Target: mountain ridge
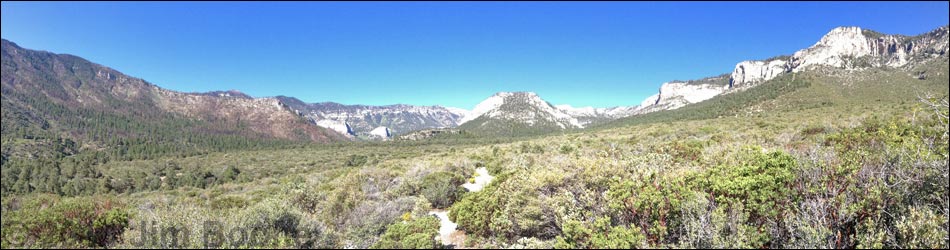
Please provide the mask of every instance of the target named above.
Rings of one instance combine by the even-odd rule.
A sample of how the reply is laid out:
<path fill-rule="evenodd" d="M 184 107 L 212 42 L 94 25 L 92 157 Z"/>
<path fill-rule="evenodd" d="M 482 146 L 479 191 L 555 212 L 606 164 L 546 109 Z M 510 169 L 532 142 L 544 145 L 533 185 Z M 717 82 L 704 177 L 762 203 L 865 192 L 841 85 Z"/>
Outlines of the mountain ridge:
<path fill-rule="evenodd" d="M 2 69 L 3 129 L 5 139 L 44 140 L 69 140 L 79 142 L 76 147 L 92 149 L 115 149 L 119 145 L 136 144 L 148 152 L 143 155 L 194 147 L 213 148 L 251 146 L 255 140 L 329 142 L 345 139 L 334 132 L 310 124 L 293 113 L 276 100 L 265 98 L 252 98 L 234 91 L 199 93 L 186 93 L 165 89 L 139 78 L 129 76 L 111 68 L 86 60 L 78 56 L 26 49 L 3 38 L 2 43 L 3 64 Z M 4 147 L 4 151 L 17 150 Z"/>
<path fill-rule="evenodd" d="M 707 100 L 722 94 L 745 90 L 784 74 L 809 70 L 816 67 L 832 67 L 856 70 L 873 67 L 901 67 L 947 54 L 948 25 L 914 36 L 883 34 L 872 30 L 845 26 L 832 29 L 811 46 L 800 50 L 791 55 L 781 55 L 762 60 L 750 60 L 737 63 L 733 72 L 694 80 L 674 80 L 661 84 L 657 93 L 632 106 L 617 106 L 608 108 L 574 107 L 568 104 L 554 105 L 542 99 L 534 92 L 498 92 L 482 101 L 470 110 L 439 105 L 423 106 L 396 104 L 376 106 L 356 104 L 350 105 L 333 102 L 306 103 L 294 97 L 282 96 L 255 98 L 236 90 L 187 93 L 164 89 L 138 78 L 132 78 L 110 68 L 93 63 L 74 55 L 39 52 L 57 56 L 75 67 L 75 61 L 91 64 L 79 71 L 60 65 L 49 70 L 54 72 L 79 74 L 83 77 L 101 81 L 69 80 L 62 82 L 63 86 L 41 86 L 32 90 L 58 100 L 85 105 L 104 105 L 109 102 L 104 96 L 116 96 L 123 100 L 154 105 L 164 110 L 207 121 L 233 120 L 252 131 L 286 139 L 297 138 L 289 130 L 309 130 L 299 125 L 263 126 L 254 123 L 242 125 L 242 118 L 247 119 L 291 124 L 298 117 L 313 125 L 334 131 L 346 138 L 379 139 L 381 134 L 398 135 L 425 129 L 464 128 L 482 130 L 485 123 L 499 123 L 488 127 L 510 127 L 512 122 L 521 127 L 529 128 L 539 125 L 538 131 L 579 129 L 621 118 L 677 108 Z M 4 50 L 16 55 L 21 49 L 14 43 L 4 39 Z M 4 76 L 4 93 L 16 88 L 12 78 Z M 318 131 L 310 129 L 309 140 L 325 141 Z M 279 114 L 285 110 L 291 114 L 275 120 L 262 113 Z M 231 108 L 229 112 L 215 112 L 222 108 Z M 84 85 L 98 91 L 92 94 Z M 11 65 L 10 71 L 15 73 L 16 65 Z M 118 112 L 125 112 L 122 107 L 115 107 Z M 476 121 L 479 125 L 467 124 Z"/>
<path fill-rule="evenodd" d="M 676 80 L 662 84 L 659 93 L 644 100 L 635 115 L 664 110 L 676 109 L 686 105 L 703 101 L 722 94 L 745 90 L 787 73 L 811 70 L 817 67 L 830 67 L 854 70 L 878 67 L 901 67 L 921 63 L 936 57 L 945 56 L 948 52 L 948 26 L 945 25 L 924 33 L 913 36 L 899 35 L 887 35 L 871 30 L 850 26 L 842 26 L 833 29 L 821 37 L 814 45 L 797 51 L 791 55 L 774 56 L 764 60 L 748 60 L 737 63 L 732 73 L 725 74 L 720 76 L 728 75 L 728 85 L 723 85 L 721 81 L 714 83 L 699 83 L 690 88 Z M 695 90 L 700 88 L 705 88 L 702 92 Z M 667 92 L 667 98 L 663 97 L 663 92 Z M 708 77 L 700 80 L 711 79 L 716 77 Z"/>

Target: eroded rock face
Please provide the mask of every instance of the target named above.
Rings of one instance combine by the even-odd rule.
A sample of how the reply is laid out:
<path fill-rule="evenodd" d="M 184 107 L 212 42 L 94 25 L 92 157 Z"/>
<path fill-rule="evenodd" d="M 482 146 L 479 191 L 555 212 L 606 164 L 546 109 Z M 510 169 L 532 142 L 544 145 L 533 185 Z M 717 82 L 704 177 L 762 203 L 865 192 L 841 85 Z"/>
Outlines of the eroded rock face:
<path fill-rule="evenodd" d="M 808 48 L 798 51 L 793 55 L 792 59 L 794 71 L 799 71 L 813 65 L 821 65 L 835 67 L 845 67 L 846 59 L 872 55 L 872 50 L 868 38 L 863 34 L 863 30 L 858 27 L 840 27 L 834 29 L 821 38 L 816 44 Z"/>
<path fill-rule="evenodd" d="M 791 64 L 794 72 L 806 70 L 815 65 L 828 66 L 840 68 L 895 67 L 901 67 L 917 59 L 925 59 L 946 54 L 948 33 L 947 27 L 942 27 L 927 33 L 912 37 L 900 35 L 884 35 L 876 32 L 855 27 L 839 27 L 826 34 L 819 42 L 809 48 L 798 51 L 793 55 Z"/>
<path fill-rule="evenodd" d="M 776 59 L 777 60 L 765 61 L 744 61 L 737 64 L 731 75 L 730 87 L 739 87 L 770 80 L 789 71 L 790 67 L 786 60 Z"/>
<path fill-rule="evenodd" d="M 912 37 L 900 35 L 886 35 L 856 27 L 840 27 L 832 30 L 821 38 L 818 42 L 808 48 L 797 51 L 791 57 L 787 58 L 758 61 L 744 61 L 737 64 L 731 76 L 733 87 L 744 87 L 769 80 L 783 74 L 790 72 L 798 72 L 821 66 L 840 68 L 855 69 L 874 67 L 902 67 L 914 61 L 924 60 L 934 57 L 947 54 L 948 48 L 948 27 L 942 27 L 927 33 Z"/>
<path fill-rule="evenodd" d="M 354 134 L 352 129 L 346 121 L 327 119 L 322 120 L 315 121 L 315 125 L 326 128 L 331 129 L 341 134 L 349 136 L 353 136 Z"/>
<path fill-rule="evenodd" d="M 662 84 L 658 94 L 651 96 L 644 100 L 634 113 L 637 114 L 647 113 L 662 110 L 667 110 L 676 109 L 689 104 L 704 101 L 714 97 L 724 92 L 730 88 L 728 75 L 721 75 L 719 76 L 706 78 L 698 80 L 686 81 L 673 81 Z"/>
<path fill-rule="evenodd" d="M 391 137 L 390 133 L 388 128 L 386 127 L 381 126 L 374 129 L 369 133 L 373 136 L 374 136 L 385 139 Z"/>
<path fill-rule="evenodd" d="M 726 90 L 728 86 L 715 85 L 709 84 L 690 84 L 683 82 L 670 82 L 662 85 L 660 89 L 660 98 L 657 104 L 660 105 L 668 105 L 673 109 L 681 107 L 689 103 L 695 103 L 710 99 Z"/>

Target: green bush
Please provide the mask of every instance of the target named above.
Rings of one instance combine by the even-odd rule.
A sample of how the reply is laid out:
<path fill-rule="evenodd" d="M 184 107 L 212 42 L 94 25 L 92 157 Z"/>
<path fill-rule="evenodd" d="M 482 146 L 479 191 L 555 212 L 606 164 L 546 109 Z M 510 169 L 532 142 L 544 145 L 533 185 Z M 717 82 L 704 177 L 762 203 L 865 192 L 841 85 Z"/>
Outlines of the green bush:
<path fill-rule="evenodd" d="M 72 248 L 109 247 L 123 232 L 129 224 L 129 213 L 125 210 L 124 205 L 110 198 L 94 197 L 69 198 L 61 199 L 57 196 L 47 195 L 18 198 L 5 201 L 4 208 L 14 207 L 4 213 L 3 226 L 3 248 L 59 248 L 63 247 Z"/>
<path fill-rule="evenodd" d="M 439 232 L 439 220 L 433 216 L 425 216 L 420 218 L 416 218 L 409 221 L 398 221 L 388 227 L 381 237 L 380 241 L 370 248 L 377 249 L 435 249 L 441 247 L 438 241 L 435 239 Z"/>
<path fill-rule="evenodd" d="M 435 208 L 445 208 L 453 204 L 461 196 L 462 188 L 459 186 L 466 182 L 465 181 L 464 177 L 458 174 L 449 172 L 437 172 L 424 177 L 420 186 L 420 194 L 426 198 Z"/>
<path fill-rule="evenodd" d="M 679 162 L 699 162 L 702 158 L 702 153 L 706 145 L 705 141 L 693 140 L 684 141 L 679 140 L 661 145 L 656 149 L 656 152 L 669 155 L 673 157 L 674 161 Z"/>
<path fill-rule="evenodd" d="M 235 208 L 242 208 L 248 205 L 247 200 L 237 196 L 226 196 L 222 197 L 216 198 L 212 200 L 210 205 L 212 209 L 219 210 Z"/>
<path fill-rule="evenodd" d="M 239 169 L 233 166 L 228 166 L 217 179 L 221 182 L 228 182 L 237 180 L 237 179 L 241 172 Z"/>
<path fill-rule="evenodd" d="M 350 155 L 346 161 L 344 166 L 353 167 L 362 166 L 368 162 L 368 157 L 364 155 Z"/>
<path fill-rule="evenodd" d="M 544 153 L 544 149 L 542 145 L 529 143 L 528 142 L 524 142 L 522 143 L 521 143 L 519 152 L 523 154 L 533 153 L 538 154 Z"/>
<path fill-rule="evenodd" d="M 576 150 L 575 149 L 575 148 L 570 145 L 563 145 L 559 148 L 559 152 L 562 154 L 569 154 Z"/>
<path fill-rule="evenodd" d="M 607 192 L 608 200 L 608 207 L 615 218 L 632 225 L 638 225 L 638 230 L 643 230 L 643 234 L 650 243 L 657 244 L 667 242 L 671 229 L 677 228 L 682 224 L 680 212 L 682 204 L 687 195 L 691 193 L 682 178 L 662 176 L 651 174 L 638 181 L 624 181 L 613 184 Z"/>
<path fill-rule="evenodd" d="M 496 189 L 497 185 L 490 185 L 478 192 L 470 193 L 465 196 L 450 208 L 449 216 L 452 221 L 458 224 L 460 228 L 471 234 L 480 235 L 491 235 L 491 223 L 495 216 L 497 210 L 500 215 L 501 207 L 501 199 L 493 194 Z"/>
<path fill-rule="evenodd" d="M 571 220 L 567 221 L 563 226 L 562 236 L 557 236 L 554 248 L 559 249 L 601 249 L 605 248 L 614 249 L 627 249 L 638 248 L 644 245 L 645 238 L 638 229 L 621 226 L 611 226 L 610 217 L 604 217 L 596 219 L 593 225 L 586 225 L 582 222 Z"/>
<path fill-rule="evenodd" d="M 791 156 L 783 152 L 763 153 L 759 147 L 747 147 L 739 155 L 739 165 L 723 165 L 712 168 L 697 178 L 697 183 L 721 204 L 729 205 L 741 203 L 754 219 L 760 224 L 770 220 L 778 221 L 788 206 L 796 202 L 797 198 L 793 193 L 791 188 L 796 176 L 795 171 L 797 166 L 796 160 Z"/>
<path fill-rule="evenodd" d="M 811 136 L 811 135 L 815 135 L 827 132 L 827 128 L 823 126 L 817 125 L 809 125 L 801 130 L 801 134 Z"/>
<path fill-rule="evenodd" d="M 948 243 L 946 240 L 948 237 L 948 232 L 946 227 L 948 219 L 946 214 L 942 215 L 936 213 L 925 207 L 923 208 L 911 208 L 909 214 L 900 218 L 896 225 L 898 246 L 911 248 L 948 249 Z"/>

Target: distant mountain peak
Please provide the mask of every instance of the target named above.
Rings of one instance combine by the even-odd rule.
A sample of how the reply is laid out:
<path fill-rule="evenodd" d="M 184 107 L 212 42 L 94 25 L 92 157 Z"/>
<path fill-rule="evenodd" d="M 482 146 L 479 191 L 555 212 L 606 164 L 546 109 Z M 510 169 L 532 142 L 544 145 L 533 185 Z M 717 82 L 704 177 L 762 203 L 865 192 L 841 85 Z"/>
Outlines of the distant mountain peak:
<path fill-rule="evenodd" d="M 478 104 L 465 118 L 460 121 L 462 128 L 478 131 L 497 132 L 492 130 L 505 130 L 509 134 L 518 134 L 515 128 L 533 131 L 554 131 L 563 129 L 582 128 L 583 124 L 570 114 L 542 99 L 535 92 L 498 92 Z"/>
<path fill-rule="evenodd" d="M 537 93 L 529 91 L 514 91 L 510 92 L 506 91 L 501 91 L 503 92 L 497 92 L 493 95 L 496 96 L 505 96 L 522 95 L 526 96 L 537 97 Z"/>
<path fill-rule="evenodd" d="M 461 124 L 470 121 L 487 114 L 491 115 L 504 105 L 508 104 L 521 102 L 526 103 L 531 103 L 532 105 L 540 107 L 545 106 L 552 106 L 542 99 L 534 92 L 498 92 L 476 105 L 473 110 L 468 113 L 463 119 L 458 122 Z"/>

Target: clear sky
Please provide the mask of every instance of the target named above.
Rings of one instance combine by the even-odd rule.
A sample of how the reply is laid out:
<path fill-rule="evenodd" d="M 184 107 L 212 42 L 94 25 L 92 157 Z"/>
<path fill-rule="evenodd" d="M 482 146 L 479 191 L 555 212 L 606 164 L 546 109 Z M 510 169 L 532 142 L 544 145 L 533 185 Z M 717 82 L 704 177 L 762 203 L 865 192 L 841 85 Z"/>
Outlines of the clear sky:
<path fill-rule="evenodd" d="M 27 48 L 77 55 L 169 89 L 191 92 L 236 89 L 256 97 L 288 95 L 310 102 L 332 101 L 348 104 L 387 104 L 442 105 L 469 109 L 497 91 L 534 91 L 551 103 L 600 107 L 635 105 L 656 92 L 663 82 L 701 78 L 731 72 L 737 62 L 792 53 L 815 43 L 825 33 L 837 26 L 859 26 L 890 34 L 918 35 L 948 23 L 948 2 L 594 2 L 114 2 L 2 2 L 2 37 Z"/>

